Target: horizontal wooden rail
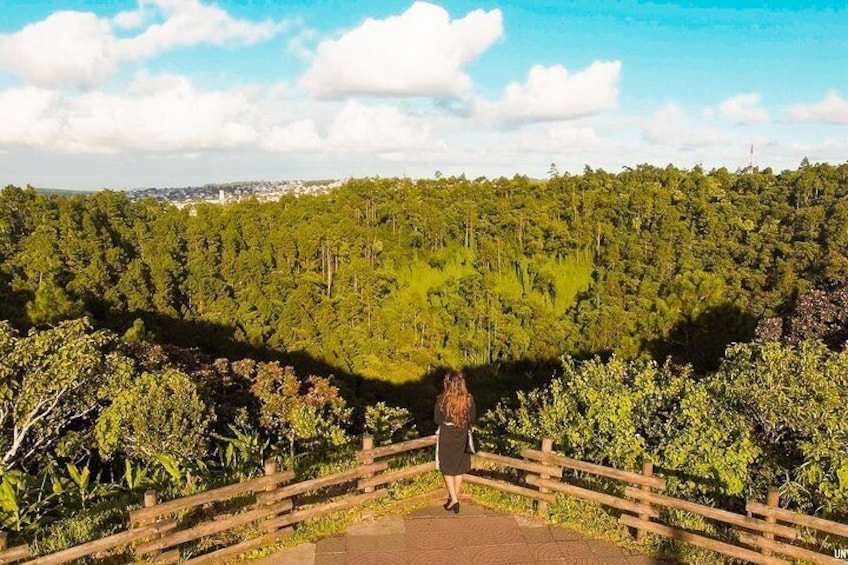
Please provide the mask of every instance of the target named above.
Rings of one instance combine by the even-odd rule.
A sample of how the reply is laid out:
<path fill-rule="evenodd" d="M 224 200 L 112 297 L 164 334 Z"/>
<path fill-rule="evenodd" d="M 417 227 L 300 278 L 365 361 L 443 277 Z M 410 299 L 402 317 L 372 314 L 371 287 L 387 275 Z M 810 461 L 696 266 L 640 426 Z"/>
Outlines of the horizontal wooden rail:
<path fill-rule="evenodd" d="M 772 516 L 781 521 L 803 526 L 842 537 L 848 538 L 848 524 L 844 524 L 791 511 L 783 508 L 770 506 L 758 502 L 748 501 L 746 505 L 746 511 L 763 516 Z"/>
<path fill-rule="evenodd" d="M 681 510 L 703 516 L 710 519 L 738 526 L 749 529 L 773 534 L 793 541 L 797 536 L 797 532 L 794 528 L 778 524 L 774 524 L 732 512 L 675 498 L 665 495 L 647 492 L 634 487 L 625 487 L 625 496 L 639 499 L 649 503 L 674 509 Z"/>
<path fill-rule="evenodd" d="M 408 451 L 436 445 L 437 439 L 435 435 L 422 437 L 398 443 L 361 451 L 356 454 L 357 460 L 361 462 L 371 461 L 371 460 L 389 456 Z"/>
<path fill-rule="evenodd" d="M 380 474 L 370 478 L 363 479 L 358 482 L 358 489 L 363 489 L 369 487 L 375 487 L 392 482 L 407 479 L 422 474 L 436 470 L 435 460 L 425 463 L 410 467 L 403 468 L 392 472 Z"/>
<path fill-rule="evenodd" d="M 276 490 L 271 492 L 258 494 L 256 498 L 258 503 L 265 504 L 271 501 L 290 497 L 307 492 L 356 480 L 365 475 L 382 471 L 388 468 L 387 463 L 374 463 L 374 464 L 362 466 L 349 470 L 336 473 L 296 483 Z"/>
<path fill-rule="evenodd" d="M 347 496 L 338 500 L 295 512 L 261 523 L 259 528 L 265 531 L 273 530 L 342 510 L 344 510 L 385 497 L 389 493 L 385 490 L 378 490 L 373 492 L 351 496 Z"/>
<path fill-rule="evenodd" d="M 739 541 L 746 545 L 768 549 L 776 553 L 822 565 L 845 565 L 845 561 L 820 553 L 804 548 L 754 535 L 742 533 L 739 537 Z"/>
<path fill-rule="evenodd" d="M 251 539 L 202 555 L 186 560 L 183 565 L 206 565 L 220 562 L 229 557 L 234 557 L 248 551 L 274 543 L 292 535 L 293 531 L 290 527 L 277 531 L 268 533 L 258 537 Z"/>
<path fill-rule="evenodd" d="M 754 563 L 764 565 L 790 565 L 789 562 L 775 557 L 765 556 L 757 552 L 728 543 L 668 526 L 645 520 L 624 513 L 619 519 L 621 523 L 634 528 L 642 529 L 667 538 L 688 543 L 700 547 L 737 559 L 742 559 Z"/>
<path fill-rule="evenodd" d="M 538 450 L 526 448 L 521 450 L 521 456 L 530 459 L 556 466 L 606 477 L 632 484 L 643 485 L 660 490 L 665 490 L 665 481 L 654 477 L 647 477 L 642 474 L 620 470 L 563 456 L 555 454 L 546 453 Z"/>
<path fill-rule="evenodd" d="M 0 552 L 0 565 L 14 562 L 29 557 L 29 546 L 25 544 L 6 549 Z"/>
<path fill-rule="evenodd" d="M 528 484 L 549 489 L 553 491 L 575 496 L 575 497 L 599 503 L 636 514 L 641 514 L 657 518 L 659 518 L 659 513 L 657 509 L 609 494 L 596 491 L 557 481 L 544 479 L 529 475 L 526 479 Z"/>
<path fill-rule="evenodd" d="M 479 452 L 472 456 L 472 461 L 484 461 L 493 463 L 501 466 L 513 468 L 524 471 L 541 475 L 545 474 L 553 477 L 562 478 L 563 469 L 559 467 L 553 467 L 520 459 L 503 456 L 486 452 Z"/>
<path fill-rule="evenodd" d="M 254 521 L 269 517 L 291 509 L 293 505 L 289 499 L 270 506 L 264 506 L 253 510 L 210 522 L 203 523 L 194 527 L 138 545 L 135 550 L 137 555 L 141 555 L 165 549 L 193 540 L 223 532 L 233 528 L 242 526 Z"/>
<path fill-rule="evenodd" d="M 161 533 L 173 529 L 176 525 L 175 519 L 153 525 L 122 532 L 76 546 L 54 553 L 24 562 L 22 565 L 57 565 L 67 563 L 97 553 L 110 550 L 148 537 L 153 534 Z"/>
<path fill-rule="evenodd" d="M 181 557 L 180 553 L 178 549 L 175 549 L 170 551 L 159 554 L 152 558 L 152 561 L 149 562 L 154 565 L 171 565 L 175 564 L 179 562 Z"/>
<path fill-rule="evenodd" d="M 238 495 L 260 490 L 292 479 L 295 475 L 293 471 L 284 471 L 260 477 L 243 482 L 217 488 L 193 495 L 158 504 L 130 512 L 129 517 L 130 523 L 149 521 L 163 515 L 171 514 L 205 504 L 228 499 Z"/>
<path fill-rule="evenodd" d="M 542 493 L 536 490 L 530 489 L 505 482 L 469 474 L 465 474 L 462 479 L 468 483 L 487 487 L 507 493 L 552 503 L 556 502 L 556 497 L 552 494 Z"/>

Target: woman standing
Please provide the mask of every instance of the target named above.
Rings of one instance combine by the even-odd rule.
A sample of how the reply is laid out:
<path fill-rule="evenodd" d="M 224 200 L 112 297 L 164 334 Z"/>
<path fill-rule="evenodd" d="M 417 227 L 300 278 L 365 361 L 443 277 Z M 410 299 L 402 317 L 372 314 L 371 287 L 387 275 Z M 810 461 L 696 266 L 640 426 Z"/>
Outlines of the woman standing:
<path fill-rule="evenodd" d="M 471 470 L 471 456 L 465 451 L 469 428 L 476 420 L 476 406 L 473 398 L 467 389 L 464 377 L 459 373 L 450 373 L 443 378 L 444 393 L 437 398 L 434 411 L 434 421 L 439 426 L 437 447 L 439 468 L 443 474 L 449 496 L 444 508 L 458 514 L 460 508 L 459 497 L 463 475 Z"/>

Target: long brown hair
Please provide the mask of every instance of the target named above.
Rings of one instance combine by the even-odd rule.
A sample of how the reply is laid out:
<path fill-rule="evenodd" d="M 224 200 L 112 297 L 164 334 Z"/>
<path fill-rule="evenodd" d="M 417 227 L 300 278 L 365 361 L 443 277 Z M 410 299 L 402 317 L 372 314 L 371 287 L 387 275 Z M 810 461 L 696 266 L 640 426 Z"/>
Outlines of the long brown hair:
<path fill-rule="evenodd" d="M 443 378 L 444 392 L 442 399 L 442 410 L 446 421 L 451 422 L 456 425 L 463 426 L 468 423 L 471 400 L 471 396 L 467 389 L 465 380 L 463 374 L 458 373 L 449 373 Z"/>

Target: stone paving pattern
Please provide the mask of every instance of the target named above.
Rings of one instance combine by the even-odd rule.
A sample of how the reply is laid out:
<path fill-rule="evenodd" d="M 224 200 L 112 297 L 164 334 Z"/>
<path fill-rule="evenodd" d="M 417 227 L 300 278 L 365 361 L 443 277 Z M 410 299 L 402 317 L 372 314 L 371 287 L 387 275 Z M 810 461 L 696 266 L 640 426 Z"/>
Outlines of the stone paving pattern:
<path fill-rule="evenodd" d="M 256 565 L 524 565 L 538 564 L 591 565 L 658 565 L 663 562 L 621 548 L 610 542 L 588 538 L 573 530 L 525 518 L 501 514 L 469 502 L 462 502 L 460 514 L 447 513 L 440 505 L 433 505 L 407 515 L 387 517 L 352 526 L 342 535 L 323 539 L 315 543 L 303 544 L 257 561 Z"/>

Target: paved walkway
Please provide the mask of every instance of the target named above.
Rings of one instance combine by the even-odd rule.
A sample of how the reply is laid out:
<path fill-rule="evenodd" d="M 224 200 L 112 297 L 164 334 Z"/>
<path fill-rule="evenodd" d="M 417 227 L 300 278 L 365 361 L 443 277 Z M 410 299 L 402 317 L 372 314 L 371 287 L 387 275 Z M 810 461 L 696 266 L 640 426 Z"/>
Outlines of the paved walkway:
<path fill-rule="evenodd" d="M 463 500 L 460 514 L 449 513 L 436 504 L 404 516 L 385 517 L 352 526 L 342 535 L 295 547 L 257 561 L 256 565 L 516 565 L 542 564 L 591 565 L 649 565 L 662 563 L 642 555 L 634 554 L 607 541 L 590 539 L 575 531 L 525 518 L 501 514 Z"/>

